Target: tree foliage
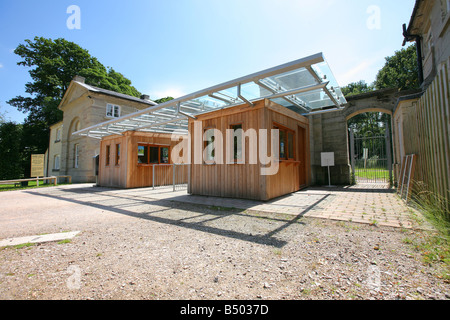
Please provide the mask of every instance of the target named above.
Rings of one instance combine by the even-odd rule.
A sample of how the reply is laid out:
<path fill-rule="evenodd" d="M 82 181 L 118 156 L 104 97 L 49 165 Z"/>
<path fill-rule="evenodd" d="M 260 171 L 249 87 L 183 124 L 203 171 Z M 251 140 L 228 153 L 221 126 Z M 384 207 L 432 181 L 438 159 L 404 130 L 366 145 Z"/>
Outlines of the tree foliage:
<path fill-rule="evenodd" d="M 132 86 L 131 81 L 112 68 L 103 65 L 86 50 L 74 43 L 61 38 L 54 40 L 36 36 L 33 40 L 25 40 L 25 44 L 19 44 L 14 53 L 22 58 L 17 64 L 28 68 L 31 81 L 25 84 L 25 91 L 29 96 L 20 96 L 10 99 L 7 103 L 21 111 L 28 114 L 24 122 L 21 133 L 27 137 L 22 140 L 22 151 L 28 150 L 25 156 L 29 157 L 30 152 L 44 153 L 48 147 L 49 131 L 49 126 L 62 120 L 63 114 L 57 107 L 75 75 L 83 76 L 88 84 L 128 95 L 139 97 L 140 93 L 136 88 Z M 24 164 L 23 171 L 27 170 L 29 164 Z"/>
<path fill-rule="evenodd" d="M 15 179 L 19 178 L 22 172 L 21 164 L 22 156 L 21 142 L 22 132 L 22 126 L 12 122 L 4 122 L 0 124 L 0 144 L 1 148 L 0 157 L 0 180 L 6 180 Z"/>
<path fill-rule="evenodd" d="M 342 92 L 346 97 L 350 96 L 364 93 L 373 91 L 374 90 L 374 86 L 373 85 L 369 85 L 363 80 L 359 80 L 361 81 L 351 83 L 346 86 L 341 88 Z"/>
<path fill-rule="evenodd" d="M 161 104 L 174 99 L 173 97 L 164 97 L 166 98 L 161 98 L 153 101 L 156 102 L 157 104 Z"/>
<path fill-rule="evenodd" d="M 365 112 L 357 115 L 348 120 L 348 128 L 352 130 L 356 136 L 360 137 L 383 136 L 385 133 L 386 128 L 386 124 L 390 125 L 390 115 L 380 112 Z"/>
<path fill-rule="evenodd" d="M 414 89 L 419 87 L 420 85 L 418 78 L 418 69 L 417 58 L 416 45 L 412 45 L 407 48 L 403 48 L 395 53 L 393 56 L 387 57 L 385 65 L 378 73 L 374 84 L 376 89 L 393 88 L 397 88 L 400 90 Z"/>
<path fill-rule="evenodd" d="M 29 94 L 29 97 L 18 96 L 8 101 L 9 104 L 24 112 L 29 112 L 34 117 L 39 117 L 50 125 L 63 119 L 61 113 L 57 107 L 74 76 L 79 75 L 85 77 L 87 83 L 107 89 L 134 96 L 139 97 L 141 93 L 131 85 L 131 81 L 113 69 L 104 66 L 86 50 L 74 43 L 61 38 L 54 40 L 36 36 L 33 41 L 25 39 L 25 44 L 21 44 L 13 51 L 23 59 L 17 64 L 28 68 L 32 81 L 25 84 L 25 92 Z"/>

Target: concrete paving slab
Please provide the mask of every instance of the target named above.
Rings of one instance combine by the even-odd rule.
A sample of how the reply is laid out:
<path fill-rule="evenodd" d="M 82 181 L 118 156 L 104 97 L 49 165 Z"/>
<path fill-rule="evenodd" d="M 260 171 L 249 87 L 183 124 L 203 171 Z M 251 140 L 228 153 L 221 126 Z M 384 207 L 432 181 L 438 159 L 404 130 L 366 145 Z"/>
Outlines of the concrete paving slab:
<path fill-rule="evenodd" d="M 0 241 L 0 247 L 13 246 L 28 243 L 39 243 L 56 241 L 60 241 L 74 238 L 81 231 L 75 231 L 71 232 L 67 232 L 51 234 L 29 236 L 5 239 Z"/>

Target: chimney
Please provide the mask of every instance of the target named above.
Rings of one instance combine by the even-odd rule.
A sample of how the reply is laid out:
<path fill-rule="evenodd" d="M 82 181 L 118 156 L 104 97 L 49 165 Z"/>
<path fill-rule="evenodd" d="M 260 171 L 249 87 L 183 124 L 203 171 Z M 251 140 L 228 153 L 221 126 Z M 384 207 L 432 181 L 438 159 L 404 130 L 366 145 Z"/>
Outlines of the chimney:
<path fill-rule="evenodd" d="M 150 100 L 150 96 L 145 94 L 144 94 L 142 95 L 141 95 L 140 99 L 145 100 Z"/>
<path fill-rule="evenodd" d="M 82 83 L 85 83 L 85 78 L 81 76 L 77 75 L 73 78 L 73 82 L 74 81 Z"/>

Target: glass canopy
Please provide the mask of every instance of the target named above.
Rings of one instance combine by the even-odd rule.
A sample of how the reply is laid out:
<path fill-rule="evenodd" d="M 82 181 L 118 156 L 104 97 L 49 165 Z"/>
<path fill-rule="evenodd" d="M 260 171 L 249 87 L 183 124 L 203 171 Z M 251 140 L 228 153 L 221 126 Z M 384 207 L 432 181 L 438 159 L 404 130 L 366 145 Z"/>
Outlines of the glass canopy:
<path fill-rule="evenodd" d="M 314 55 L 236 79 L 154 106 L 139 111 L 128 115 L 77 131 L 74 135 L 88 136 L 100 139 L 105 136 L 124 133 L 126 131 L 163 132 L 167 133 L 187 131 L 188 118 L 195 118 L 197 115 L 242 104 L 252 105 L 255 100 L 268 99 L 305 116 L 321 112 L 327 112 L 342 109 L 346 101 L 322 53 Z"/>

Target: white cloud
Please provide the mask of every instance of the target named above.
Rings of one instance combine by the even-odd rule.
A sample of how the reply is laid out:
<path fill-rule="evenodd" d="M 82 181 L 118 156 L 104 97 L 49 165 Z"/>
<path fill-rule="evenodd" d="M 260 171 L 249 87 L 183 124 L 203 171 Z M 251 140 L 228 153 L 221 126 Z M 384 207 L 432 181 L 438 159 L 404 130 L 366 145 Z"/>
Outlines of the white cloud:
<path fill-rule="evenodd" d="M 1 62 L 0 64 L 0 68 L 3 68 L 3 64 Z"/>
<path fill-rule="evenodd" d="M 356 82 L 360 80 L 365 80 L 368 74 L 373 74 L 372 69 L 375 64 L 380 61 L 379 56 L 375 58 L 371 58 L 365 59 L 361 62 L 343 74 L 337 75 L 338 80 L 339 84 L 344 85 L 352 82 Z"/>

